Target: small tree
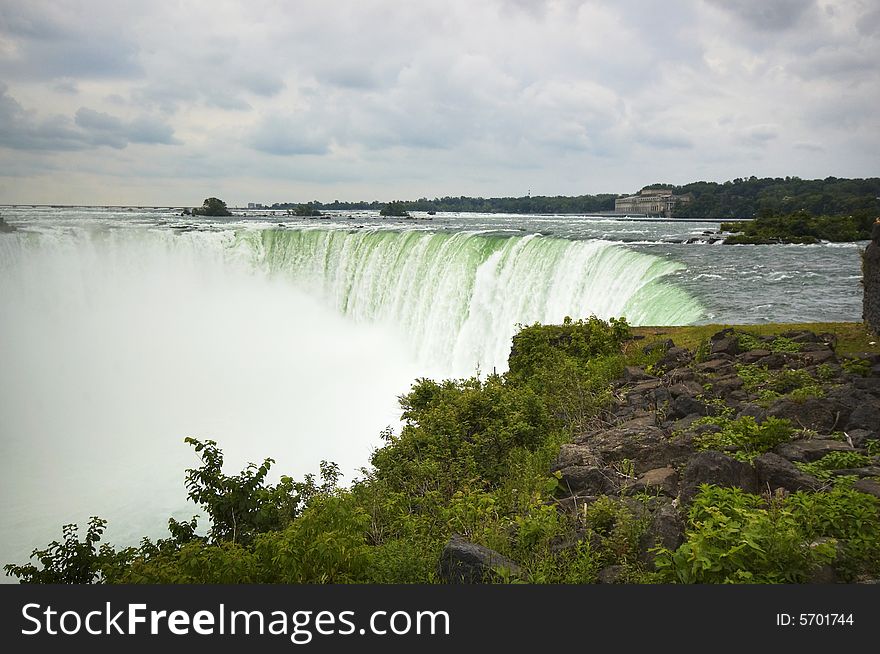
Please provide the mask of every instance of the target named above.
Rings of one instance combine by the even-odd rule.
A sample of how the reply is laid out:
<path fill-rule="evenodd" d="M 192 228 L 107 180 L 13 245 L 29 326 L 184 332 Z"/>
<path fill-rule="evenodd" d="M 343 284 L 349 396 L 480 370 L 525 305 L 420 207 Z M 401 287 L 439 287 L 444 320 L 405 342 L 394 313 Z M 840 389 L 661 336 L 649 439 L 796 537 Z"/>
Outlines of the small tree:
<path fill-rule="evenodd" d="M 210 216 L 218 216 L 223 217 L 232 215 L 228 210 L 225 202 L 215 197 L 211 197 L 204 200 L 203 206 L 200 208 L 195 208 L 191 211 L 193 215 Z"/>

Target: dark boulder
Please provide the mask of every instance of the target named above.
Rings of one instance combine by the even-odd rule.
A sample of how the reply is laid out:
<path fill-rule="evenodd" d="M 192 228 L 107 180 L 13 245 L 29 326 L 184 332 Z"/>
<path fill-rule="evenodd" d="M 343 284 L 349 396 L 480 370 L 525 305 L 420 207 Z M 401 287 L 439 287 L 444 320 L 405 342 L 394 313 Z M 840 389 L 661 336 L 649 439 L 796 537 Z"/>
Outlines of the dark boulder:
<path fill-rule="evenodd" d="M 625 366 L 624 371 L 623 378 L 625 382 L 632 383 L 656 379 L 654 376 L 647 374 L 643 368 L 635 366 Z"/>
<path fill-rule="evenodd" d="M 725 487 L 737 487 L 749 492 L 754 492 L 758 489 L 755 471 L 750 465 L 732 458 L 720 452 L 709 450 L 695 454 L 689 459 L 683 472 L 680 488 L 680 500 L 686 503 L 691 501 L 701 484 L 710 484 Z"/>
<path fill-rule="evenodd" d="M 768 488 L 772 490 L 782 488 L 790 491 L 815 490 L 821 486 L 820 482 L 815 478 L 799 469 L 787 459 L 771 452 L 767 452 L 756 458 L 754 464 L 758 482 L 760 488 Z"/>
<path fill-rule="evenodd" d="M 874 402 L 861 404 L 853 409 L 846 423 L 845 429 L 846 431 L 863 429 L 868 430 L 877 429 L 880 425 L 880 402 Z"/>
<path fill-rule="evenodd" d="M 784 443 L 775 448 L 775 453 L 790 461 L 803 462 L 810 462 L 815 461 L 832 452 L 851 452 L 856 451 L 848 444 L 843 442 L 827 439 L 813 439 L 809 440 L 803 440 Z"/>
<path fill-rule="evenodd" d="M 869 479 L 860 479 L 853 483 L 853 489 L 873 496 L 880 499 L 880 482 Z"/>
<path fill-rule="evenodd" d="M 762 359 L 771 355 L 771 351 L 762 349 L 747 351 L 739 357 L 740 361 L 745 364 L 754 364 Z"/>
<path fill-rule="evenodd" d="M 740 353 L 739 342 L 739 337 L 732 328 L 727 328 L 713 335 L 710 339 L 710 353 L 713 355 L 724 354 L 734 356 Z"/>
<path fill-rule="evenodd" d="M 565 495 L 585 494 L 597 495 L 616 492 L 617 488 L 612 474 L 604 469 L 594 466 L 570 466 L 560 470 L 561 476 L 559 482 Z"/>
<path fill-rule="evenodd" d="M 457 535 L 453 535 L 450 541 L 444 548 L 441 554 L 438 569 L 438 576 L 444 583 L 465 584 L 489 583 L 501 578 L 512 577 L 516 578 L 522 576 L 522 570 L 518 564 L 499 553 L 483 546 L 470 542 Z"/>
<path fill-rule="evenodd" d="M 798 402 L 783 398 L 776 401 L 768 408 L 767 415 L 773 417 L 790 420 L 794 426 L 815 431 L 821 433 L 829 433 L 847 422 L 850 412 L 849 408 L 843 404 L 830 398 L 808 398 L 802 402 Z"/>
<path fill-rule="evenodd" d="M 629 422 L 618 427 L 577 437 L 576 443 L 588 445 L 605 464 L 628 460 L 633 462 L 635 474 L 640 474 L 650 469 L 670 465 L 676 465 L 687 459 L 692 451 L 680 445 L 669 441 L 664 431 L 657 427 Z"/>
<path fill-rule="evenodd" d="M 703 402 L 693 397 L 686 395 L 680 395 L 674 399 L 667 414 L 667 420 L 677 420 L 692 414 L 697 414 L 701 416 L 705 416 L 714 415 L 717 411 L 714 406 L 710 406 Z"/>
<path fill-rule="evenodd" d="M 679 347 L 671 347 L 657 365 L 663 369 L 668 370 L 681 367 L 688 364 L 692 361 L 693 356 L 689 350 Z"/>
<path fill-rule="evenodd" d="M 657 547 L 663 547 L 675 551 L 684 541 L 685 524 L 677 509 L 671 504 L 664 504 L 655 511 L 648 528 L 641 538 L 639 544 L 640 553 L 639 557 L 642 562 L 649 566 L 653 565 L 655 556 L 651 549 Z"/>
<path fill-rule="evenodd" d="M 658 341 L 647 345 L 643 347 L 643 354 L 649 355 L 659 351 L 666 352 L 676 346 L 671 339 L 666 339 L 664 340 Z"/>

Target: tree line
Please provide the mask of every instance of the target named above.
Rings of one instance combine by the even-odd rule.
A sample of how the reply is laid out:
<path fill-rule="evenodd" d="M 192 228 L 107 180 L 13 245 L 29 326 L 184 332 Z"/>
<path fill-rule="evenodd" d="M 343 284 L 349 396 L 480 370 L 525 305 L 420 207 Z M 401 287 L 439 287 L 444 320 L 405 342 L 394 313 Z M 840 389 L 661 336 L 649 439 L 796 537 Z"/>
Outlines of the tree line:
<path fill-rule="evenodd" d="M 760 178 L 753 176 L 719 183 L 702 181 L 681 185 L 658 183 L 642 187 L 672 189 L 675 195 L 689 195 L 691 201 L 677 205 L 674 215 L 681 218 L 745 219 L 770 214 L 788 214 L 802 212 L 816 216 L 825 215 L 832 216 L 865 213 L 880 215 L 880 178 L 853 179 L 830 177 L 823 179 L 805 180 L 798 177 Z M 480 197 L 452 196 L 396 201 L 404 211 L 467 212 L 533 214 L 582 214 L 612 212 L 616 198 L 637 193 L 637 189 L 631 193 L 569 196 L 535 196 L 484 198 Z M 372 201 L 343 202 L 336 200 L 327 204 L 319 201 L 274 203 L 271 209 L 292 209 L 306 204 L 317 210 L 382 210 L 388 202 Z"/>

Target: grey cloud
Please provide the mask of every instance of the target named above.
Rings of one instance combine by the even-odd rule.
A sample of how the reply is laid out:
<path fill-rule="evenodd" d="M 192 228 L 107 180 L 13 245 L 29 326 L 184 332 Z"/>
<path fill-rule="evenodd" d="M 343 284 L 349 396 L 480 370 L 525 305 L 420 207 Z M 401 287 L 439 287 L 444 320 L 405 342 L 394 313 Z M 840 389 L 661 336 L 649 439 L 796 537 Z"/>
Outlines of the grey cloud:
<path fill-rule="evenodd" d="M 75 81 L 67 79 L 61 79 L 55 83 L 52 87 L 56 92 L 73 95 L 79 94 L 79 88 Z"/>
<path fill-rule="evenodd" d="M 877 57 L 878 53 L 863 52 L 851 46 L 842 47 L 836 46 L 819 49 L 810 56 L 795 61 L 786 68 L 805 80 L 810 80 L 825 77 L 837 78 L 857 76 L 875 76 L 878 72 Z"/>
<path fill-rule="evenodd" d="M 749 144 L 758 145 L 763 145 L 779 136 L 779 128 L 774 125 L 763 124 L 752 126 L 742 130 L 741 135 L 743 141 Z"/>
<path fill-rule="evenodd" d="M 804 14 L 811 8 L 815 6 L 815 0 L 704 0 L 710 4 L 731 13 L 751 28 L 761 31 L 771 32 L 788 30 L 797 24 Z"/>
<path fill-rule="evenodd" d="M 270 116 L 263 118 L 250 136 L 250 146 L 255 150 L 269 154 L 285 156 L 294 155 L 318 155 L 325 154 L 329 148 L 328 138 L 317 130 L 314 125 L 310 125 L 304 121 L 278 116 Z"/>
<path fill-rule="evenodd" d="M 139 76 L 144 72 L 138 60 L 138 49 L 135 42 L 121 33 L 119 27 L 113 30 L 104 30 L 84 12 L 80 14 L 62 8 L 36 2 L 4 3 L 0 6 L 0 31 L 14 46 L 14 55 L 0 55 L 0 72 L 8 78 L 33 79 L 78 78 L 127 78 Z"/>
<path fill-rule="evenodd" d="M 864 36 L 875 37 L 880 36 L 880 7 L 864 14 L 857 20 L 856 25 L 858 32 Z"/>
<path fill-rule="evenodd" d="M 173 136 L 173 129 L 165 124 L 146 117 L 127 122 L 111 115 L 83 107 L 78 110 L 74 120 L 62 115 L 55 115 L 40 119 L 31 111 L 25 110 L 20 103 L 8 94 L 6 85 L 0 84 L 0 146 L 21 150 L 60 151 L 73 151 L 105 146 L 121 149 L 132 143 L 173 144 L 178 142 Z"/>
<path fill-rule="evenodd" d="M 277 95 L 285 86 L 284 81 L 278 77 L 267 73 L 259 72 L 249 72 L 240 75 L 236 80 L 241 87 L 256 95 L 270 97 Z"/>

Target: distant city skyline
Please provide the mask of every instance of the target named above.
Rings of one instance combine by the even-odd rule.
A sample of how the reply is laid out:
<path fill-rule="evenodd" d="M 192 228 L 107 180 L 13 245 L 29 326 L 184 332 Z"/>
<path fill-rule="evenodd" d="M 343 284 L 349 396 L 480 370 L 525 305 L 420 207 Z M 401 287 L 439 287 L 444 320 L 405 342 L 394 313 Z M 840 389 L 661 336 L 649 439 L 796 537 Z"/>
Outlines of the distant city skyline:
<path fill-rule="evenodd" d="M 362 201 L 460 196 L 505 197 L 630 193 L 652 183 L 721 182 L 739 177 L 875 177 L 880 168 L 880 6 L 864 0 L 682 0 L 664 3 L 623 1 L 449 0 L 412 3 L 395 0 L 277 3 L 269 0 L 194 2 L 81 0 L 0 2 L 0 204 L 27 203 L 195 206 L 213 195 L 233 206 L 290 201 Z"/>

